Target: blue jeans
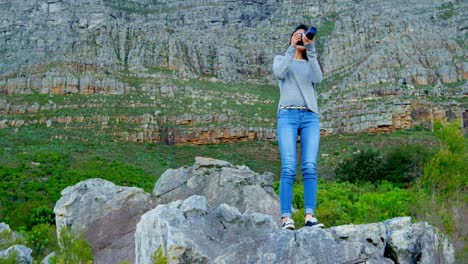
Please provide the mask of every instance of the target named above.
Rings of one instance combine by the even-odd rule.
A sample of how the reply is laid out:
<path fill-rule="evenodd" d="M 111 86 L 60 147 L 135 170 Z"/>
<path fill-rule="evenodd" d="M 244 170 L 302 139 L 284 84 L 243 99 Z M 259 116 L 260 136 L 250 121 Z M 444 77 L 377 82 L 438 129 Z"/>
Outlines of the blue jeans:
<path fill-rule="evenodd" d="M 291 217 L 292 197 L 292 192 L 294 181 L 296 174 L 296 154 L 297 136 L 300 135 L 300 139 L 302 155 L 302 168 L 304 192 L 304 196 L 305 214 L 313 214 L 316 206 L 317 185 L 316 162 L 319 148 L 320 136 L 320 123 L 318 114 L 305 110 L 292 110 L 280 109 L 278 113 L 278 119 L 277 136 L 280 150 L 281 162 L 280 193 L 280 199 L 281 217 Z"/>

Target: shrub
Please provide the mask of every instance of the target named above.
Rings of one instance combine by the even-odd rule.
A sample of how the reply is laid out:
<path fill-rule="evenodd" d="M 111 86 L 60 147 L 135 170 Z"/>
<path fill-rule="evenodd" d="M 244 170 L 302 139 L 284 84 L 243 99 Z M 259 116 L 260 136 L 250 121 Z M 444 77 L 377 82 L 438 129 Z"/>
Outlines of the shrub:
<path fill-rule="evenodd" d="M 362 183 L 358 184 L 346 182 L 331 182 L 321 184 L 318 193 L 316 214 L 320 221 L 327 226 L 333 226 L 345 224 L 357 224 L 381 221 L 393 217 L 408 215 L 410 200 L 408 196 L 409 191 L 405 189 L 401 189 L 389 182 L 382 182 L 378 184 Z"/>
<path fill-rule="evenodd" d="M 40 206 L 34 210 L 31 220 L 32 225 L 34 226 L 40 224 L 46 224 L 55 225 L 55 215 L 53 211 L 53 210 L 48 207 L 42 205 Z"/>
<path fill-rule="evenodd" d="M 394 183 L 383 181 L 375 184 L 368 182 L 355 183 L 330 181 L 326 182 L 319 180 L 319 185 L 317 199 L 317 207 L 315 211 L 315 216 L 327 227 L 346 224 L 357 224 L 382 221 L 391 218 L 399 216 L 405 216 L 410 214 L 410 191 L 406 189 L 401 189 Z M 293 188 L 293 196 L 292 205 L 296 210 L 291 214 L 297 228 L 304 226 L 304 213 L 303 188 L 302 184 L 295 184 Z"/>
<path fill-rule="evenodd" d="M 42 223 L 33 227 L 32 230 L 27 233 L 26 243 L 28 247 L 30 247 L 33 251 L 33 255 L 36 259 L 45 257 L 48 254 L 57 246 L 55 226 L 53 226 L 47 223 Z"/>
<path fill-rule="evenodd" d="M 93 259 L 92 250 L 91 246 L 82 233 L 74 229 L 66 228 L 61 229 L 59 240 L 59 246 L 56 259 L 58 264 L 67 264 L 71 263 L 76 264 L 85 264 L 92 263 Z"/>
<path fill-rule="evenodd" d="M 394 188 L 385 192 L 378 192 L 366 193 L 360 196 L 359 200 L 350 207 L 350 214 L 352 215 L 353 223 L 366 223 L 383 221 L 387 219 L 399 216 L 404 216 L 409 214 L 410 199 L 407 190 L 398 188 Z"/>
<path fill-rule="evenodd" d="M 450 123 L 443 123 L 437 120 L 434 124 L 434 132 L 441 144 L 441 148 L 424 167 L 424 175 L 419 178 L 413 192 L 414 208 L 413 208 L 415 216 L 430 223 L 438 228 L 448 235 L 454 244 L 458 257 L 460 257 L 461 251 L 467 241 L 467 231 L 464 222 L 464 216 L 467 211 L 466 205 L 467 197 L 466 192 L 468 177 L 468 173 L 466 169 L 466 164 L 468 164 L 468 156 L 464 149 L 465 140 L 461 131 L 460 124 L 460 120 L 456 120 Z"/>
<path fill-rule="evenodd" d="M 383 169 L 382 158 L 378 150 L 371 149 L 366 149 L 344 160 L 339 165 L 336 169 L 335 172 L 338 178 L 343 181 L 356 182 L 363 182 L 367 181 L 374 182 L 381 179 L 383 174 Z"/>
<path fill-rule="evenodd" d="M 303 184 L 294 184 L 293 188 L 292 205 L 295 208 L 304 208 L 304 197 Z"/>
<path fill-rule="evenodd" d="M 292 212 L 292 217 L 291 217 L 294 221 L 295 228 L 298 229 L 304 226 L 304 208 L 301 208 Z"/>
<path fill-rule="evenodd" d="M 428 147 L 417 144 L 413 144 L 411 145 L 403 145 L 392 148 L 387 154 L 384 160 L 383 166 L 384 176 L 385 180 L 397 183 L 408 183 L 412 182 L 422 175 L 424 165 L 429 159 L 432 154 Z"/>

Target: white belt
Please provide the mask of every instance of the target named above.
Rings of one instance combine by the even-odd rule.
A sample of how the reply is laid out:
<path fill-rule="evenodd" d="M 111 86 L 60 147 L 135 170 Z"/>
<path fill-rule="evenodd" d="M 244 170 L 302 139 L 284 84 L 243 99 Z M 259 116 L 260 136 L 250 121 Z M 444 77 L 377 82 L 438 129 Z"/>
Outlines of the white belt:
<path fill-rule="evenodd" d="M 301 110 L 305 110 L 309 109 L 305 106 L 281 106 L 280 109 L 288 109 Z"/>

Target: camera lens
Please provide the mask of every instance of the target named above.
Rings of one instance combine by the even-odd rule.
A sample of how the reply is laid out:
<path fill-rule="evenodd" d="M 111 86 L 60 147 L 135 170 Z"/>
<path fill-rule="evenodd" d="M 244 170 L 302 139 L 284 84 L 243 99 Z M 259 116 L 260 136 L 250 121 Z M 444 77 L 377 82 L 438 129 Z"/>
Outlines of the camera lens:
<path fill-rule="evenodd" d="M 305 34 L 308 39 L 311 40 L 313 39 L 317 32 L 317 29 L 315 27 L 311 27 Z"/>

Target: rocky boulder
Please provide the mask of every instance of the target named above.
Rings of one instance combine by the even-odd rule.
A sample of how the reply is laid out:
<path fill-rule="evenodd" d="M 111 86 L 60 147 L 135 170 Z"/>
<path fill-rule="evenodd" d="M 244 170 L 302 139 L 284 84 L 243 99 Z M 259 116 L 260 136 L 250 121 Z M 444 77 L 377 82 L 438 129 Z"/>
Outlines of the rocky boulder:
<path fill-rule="evenodd" d="M 32 250 L 24 245 L 13 245 L 16 244 L 20 244 L 22 240 L 22 236 L 12 231 L 8 224 L 2 222 L 0 225 L 0 263 L 4 263 L 1 261 L 5 259 L 12 258 L 12 254 L 16 254 L 15 263 L 21 263 L 19 264 L 28 263 L 32 263 L 32 255 L 31 257 Z"/>
<path fill-rule="evenodd" d="M 172 263 L 210 263 L 224 260 L 228 263 L 249 263 L 254 255 L 256 246 L 261 242 L 268 240 L 278 227 L 272 216 L 258 213 L 242 213 L 236 208 L 223 203 L 215 208 L 208 207 L 208 200 L 203 196 L 192 196 L 183 201 L 179 200 L 165 205 L 160 205 L 142 216 L 141 221 L 137 224 L 136 239 L 136 263 L 153 263 L 152 256 L 161 247 L 164 253 Z"/>
<path fill-rule="evenodd" d="M 259 174 L 254 172 L 245 166 L 235 166 L 225 161 L 208 158 L 197 157 L 193 166 L 167 170 L 160 178 L 157 182 L 153 191 L 153 195 L 157 198 L 158 203 L 167 203 L 171 201 L 182 200 L 194 195 L 200 195 L 205 196 L 210 207 L 216 207 L 223 203 L 236 207 L 241 212 L 255 212 L 267 214 L 279 219 L 279 200 L 273 189 L 273 174 L 267 172 L 263 174 Z"/>
<path fill-rule="evenodd" d="M 138 188 L 117 186 L 110 182 L 100 179 L 87 179 L 63 190 L 61 198 L 54 207 L 56 218 L 58 236 L 63 227 L 68 226 L 85 231 L 84 235 L 91 244 L 93 248 L 95 263 L 118 263 L 122 261 L 134 262 L 135 258 L 135 245 L 134 238 L 136 225 L 141 215 L 159 205 L 178 200 L 183 200 L 194 195 L 203 195 L 211 208 L 224 203 L 234 206 L 244 213 L 260 212 L 278 218 L 279 206 L 278 198 L 274 192 L 272 184 L 273 177 L 271 173 L 258 174 L 243 166 L 235 166 L 225 161 L 207 158 L 197 157 L 193 166 L 167 170 L 156 183 L 153 192 L 153 196 Z"/>
<path fill-rule="evenodd" d="M 454 263 L 454 249 L 440 233 L 426 223 L 412 223 L 409 217 L 396 218 L 380 223 L 339 226 L 327 229 L 303 228 L 295 231 L 279 230 L 278 226 L 271 215 L 256 213 L 242 213 L 236 208 L 226 204 L 210 207 L 208 199 L 202 196 L 193 196 L 186 199 L 159 206 L 143 215 L 137 226 L 135 236 L 136 263 L 140 264 L 153 263 L 154 252 L 160 249 L 167 258 L 170 263 L 328 263 L 435 263 L 435 259 L 443 263 Z"/>
<path fill-rule="evenodd" d="M 0 247 L 1 247 L 7 244 L 12 243 L 16 240 L 20 238 L 19 237 L 15 232 L 13 232 L 8 224 L 1 222 L 0 225 Z"/>
<path fill-rule="evenodd" d="M 16 254 L 15 261 L 15 263 L 20 264 L 32 264 L 33 260 L 31 255 L 32 251 L 31 249 L 25 246 L 21 245 L 14 245 L 5 250 L 1 251 L 0 252 L 0 261 L 3 259 L 7 259 L 11 257 L 14 254 Z"/>
<path fill-rule="evenodd" d="M 93 248 L 94 258 L 94 263 L 118 263 L 122 261 L 132 261 L 135 259 L 134 250 L 134 235 L 136 224 L 139 220 L 141 215 L 154 207 L 150 194 L 146 193 L 141 188 L 117 186 L 108 181 L 100 179 L 89 179 L 68 187 L 61 192 L 62 196 L 55 206 L 54 211 L 56 216 L 57 234 L 59 237 L 61 229 L 67 226 L 78 229 L 83 231 L 86 238 L 91 244 Z"/>

